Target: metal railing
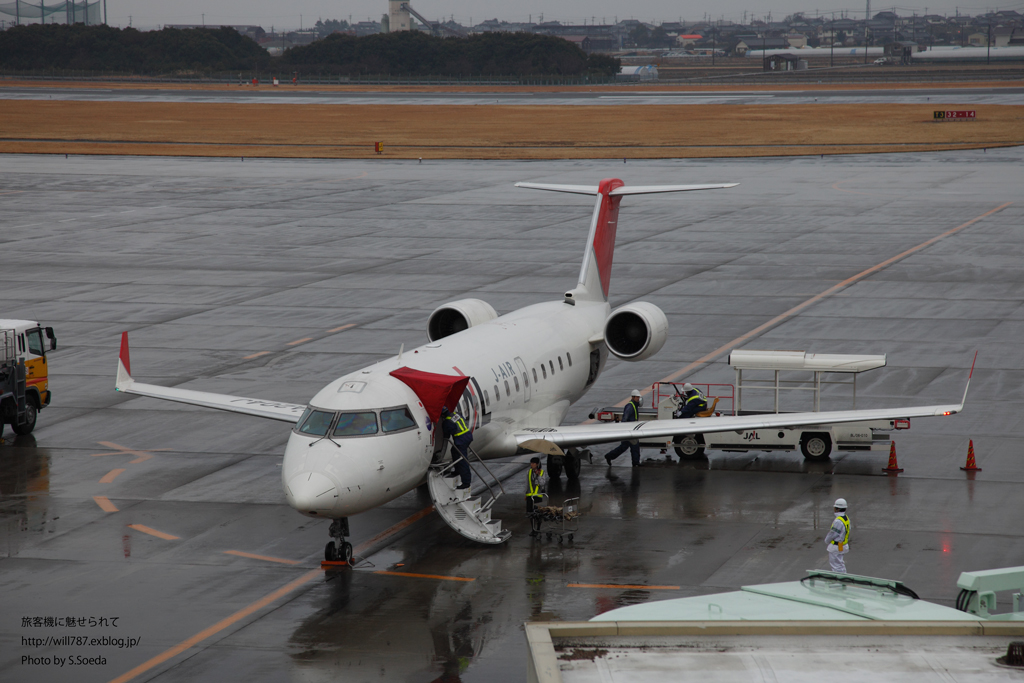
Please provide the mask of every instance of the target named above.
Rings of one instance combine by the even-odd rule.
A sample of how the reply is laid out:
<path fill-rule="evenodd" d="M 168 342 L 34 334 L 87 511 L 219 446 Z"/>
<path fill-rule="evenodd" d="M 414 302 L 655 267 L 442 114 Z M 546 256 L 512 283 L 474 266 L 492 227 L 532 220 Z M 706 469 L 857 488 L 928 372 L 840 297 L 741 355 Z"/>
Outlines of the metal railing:
<path fill-rule="evenodd" d="M 482 459 L 471 446 L 467 446 L 467 450 L 469 451 L 491 479 L 493 479 L 500 492 L 496 494 L 491 485 L 486 478 L 481 476 L 469 458 L 466 458 L 467 465 L 469 465 L 474 477 L 483 482 L 486 487 L 491 497 L 487 502 L 481 505 L 481 510 L 486 510 L 493 506 L 499 496 L 506 494 L 500 479 L 493 474 Z M 440 469 L 440 473 L 442 476 L 454 468 L 457 458 L 453 458 L 450 463 Z M 446 439 L 446 447 L 450 448 L 452 452 L 457 453 L 451 439 Z"/>

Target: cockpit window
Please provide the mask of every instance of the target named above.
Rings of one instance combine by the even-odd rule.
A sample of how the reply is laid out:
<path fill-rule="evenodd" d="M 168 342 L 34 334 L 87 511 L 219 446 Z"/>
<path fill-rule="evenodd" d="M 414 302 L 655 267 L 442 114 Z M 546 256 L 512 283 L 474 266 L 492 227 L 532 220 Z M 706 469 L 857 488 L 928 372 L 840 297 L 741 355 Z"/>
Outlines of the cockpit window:
<path fill-rule="evenodd" d="M 416 426 L 416 422 L 408 406 L 392 409 L 385 409 L 381 411 L 381 423 L 382 429 L 385 433 L 398 431 L 414 427 Z"/>
<path fill-rule="evenodd" d="M 325 436 L 329 428 L 334 416 L 333 412 L 320 411 L 307 409 L 306 414 L 300 424 L 298 430 L 300 433 L 317 436 Z"/>
<path fill-rule="evenodd" d="M 342 413 L 339 418 L 337 425 L 334 431 L 334 436 L 353 436 L 374 434 L 378 432 L 378 427 L 375 412 L 360 412 L 358 413 Z"/>

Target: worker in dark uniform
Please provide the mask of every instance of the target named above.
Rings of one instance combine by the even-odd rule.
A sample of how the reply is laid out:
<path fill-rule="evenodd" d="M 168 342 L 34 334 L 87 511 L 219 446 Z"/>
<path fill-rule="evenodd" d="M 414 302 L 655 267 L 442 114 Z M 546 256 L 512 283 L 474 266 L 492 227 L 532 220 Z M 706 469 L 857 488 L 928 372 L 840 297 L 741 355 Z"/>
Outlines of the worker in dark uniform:
<path fill-rule="evenodd" d="M 640 466 L 640 448 L 638 439 L 630 440 L 622 441 L 620 445 L 605 455 L 605 459 L 609 466 L 612 464 L 613 460 L 629 448 L 633 467 Z M 621 422 L 624 423 L 634 422 L 638 420 L 638 410 L 643 404 L 643 399 L 638 389 L 631 392 L 630 401 L 624 406 Z"/>
<path fill-rule="evenodd" d="M 674 418 L 690 418 L 695 416 L 699 413 L 707 410 L 708 406 L 706 397 L 690 383 L 686 383 L 683 388 L 683 392 L 681 397 L 682 402 L 678 409 L 674 413 Z"/>
<path fill-rule="evenodd" d="M 533 457 L 530 461 L 530 467 L 527 472 L 527 488 L 525 494 L 527 513 L 531 518 L 531 536 L 537 535 L 540 524 L 540 520 L 532 515 L 537 505 L 541 504 L 547 485 L 547 476 L 541 465 L 540 457 Z"/>
<path fill-rule="evenodd" d="M 452 455 L 455 473 L 461 478 L 461 483 L 456 489 L 469 489 L 471 484 L 472 472 L 468 462 L 468 447 L 473 439 L 473 435 L 462 417 L 456 413 L 451 413 L 446 407 L 442 407 L 442 426 L 444 437 L 452 439 L 453 449 Z"/>

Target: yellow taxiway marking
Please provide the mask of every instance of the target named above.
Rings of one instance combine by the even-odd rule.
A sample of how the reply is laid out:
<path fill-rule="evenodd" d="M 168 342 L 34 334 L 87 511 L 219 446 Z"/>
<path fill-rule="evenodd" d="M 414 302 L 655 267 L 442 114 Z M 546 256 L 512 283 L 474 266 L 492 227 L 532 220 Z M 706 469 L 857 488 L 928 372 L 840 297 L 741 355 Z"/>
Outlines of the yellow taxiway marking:
<path fill-rule="evenodd" d="M 334 333 L 342 331 L 356 326 L 355 322 L 350 324 L 346 324 L 332 329 L 327 331 L 329 333 Z"/>
<path fill-rule="evenodd" d="M 128 527 L 141 532 L 166 540 L 179 540 L 180 537 L 156 530 L 141 524 L 130 524 Z"/>
<path fill-rule="evenodd" d="M 119 512 L 118 508 L 105 496 L 94 496 L 93 499 L 104 512 Z"/>
<path fill-rule="evenodd" d="M 272 353 L 269 351 L 263 351 L 243 357 L 244 360 L 248 360 L 257 358 Z"/>
<path fill-rule="evenodd" d="M 289 342 L 285 345 L 289 346 L 292 346 L 304 343 L 312 340 L 314 338 L 310 337 L 306 337 L 308 338 L 304 338 L 290 342 Z"/>
<path fill-rule="evenodd" d="M 841 290 L 923 249 L 972 225 L 977 222 L 1010 206 L 1014 202 L 1006 202 L 984 213 L 860 272 L 848 278 L 795 306 L 790 309 L 696 360 L 659 381 L 663 383 L 675 382 L 694 369 L 733 349 L 739 345 L 796 315 L 812 305 L 835 294 Z M 615 407 L 624 407 L 629 398 L 618 402 Z M 651 387 L 640 391 L 645 395 L 650 393 Z"/>
<path fill-rule="evenodd" d="M 477 580 L 473 578 L 428 574 L 403 572 L 385 571 L 382 570 L 373 572 L 374 574 L 396 576 L 433 579 L 440 580 L 470 582 Z"/>
<path fill-rule="evenodd" d="M 323 570 L 319 568 L 308 572 L 250 605 L 183 641 L 110 681 L 109 683 L 125 683 L 191 648 L 304 585 L 323 574 Z M 355 552 L 362 552 L 377 542 L 385 539 L 432 512 L 434 506 L 429 506 L 396 524 L 355 548 Z"/>
<path fill-rule="evenodd" d="M 102 441 L 97 444 L 114 450 L 110 452 L 97 453 L 91 454 L 92 458 L 114 454 L 133 455 L 138 456 L 133 460 L 129 464 L 139 464 L 153 457 L 152 452 L 165 451 L 172 450 L 168 448 L 154 449 L 149 449 L 149 451 L 134 450 L 127 447 L 121 446 L 115 443 L 106 441 Z"/>
<path fill-rule="evenodd" d="M 99 483 L 112 483 L 118 476 L 127 470 L 123 468 L 118 469 L 114 469 L 109 472 L 103 477 L 99 481 Z"/>
<path fill-rule="evenodd" d="M 604 584 L 591 584 L 571 583 L 566 586 L 574 588 L 599 588 L 622 589 L 657 590 L 680 590 L 680 586 L 662 585 Z"/>
<path fill-rule="evenodd" d="M 295 565 L 299 564 L 299 561 L 248 553 L 242 551 L 231 550 L 227 551 L 223 553 L 242 557 L 291 565 Z"/>

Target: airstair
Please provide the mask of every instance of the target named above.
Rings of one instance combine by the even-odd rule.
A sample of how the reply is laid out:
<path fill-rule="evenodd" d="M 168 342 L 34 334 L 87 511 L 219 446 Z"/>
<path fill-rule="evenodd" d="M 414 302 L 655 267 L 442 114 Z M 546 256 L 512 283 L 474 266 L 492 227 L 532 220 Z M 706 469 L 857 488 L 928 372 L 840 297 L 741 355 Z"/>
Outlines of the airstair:
<path fill-rule="evenodd" d="M 482 500 L 483 490 L 476 496 L 471 494 L 472 489 L 458 489 L 461 480 L 455 473 L 452 460 L 431 466 L 428 472 L 428 487 L 437 512 L 448 525 L 462 536 L 476 542 L 495 545 L 507 541 L 511 536 L 511 532 L 502 528 L 501 520 L 491 520 L 491 510 L 498 497 L 504 493 L 502 486 L 471 447 L 469 463 L 474 475 L 474 482 L 481 482 L 485 485 L 488 496 L 486 501 Z M 480 477 L 481 467 L 487 477 Z"/>

